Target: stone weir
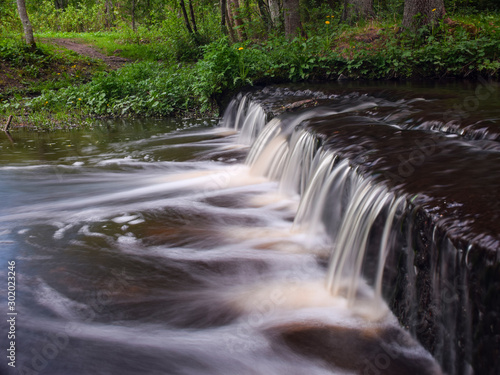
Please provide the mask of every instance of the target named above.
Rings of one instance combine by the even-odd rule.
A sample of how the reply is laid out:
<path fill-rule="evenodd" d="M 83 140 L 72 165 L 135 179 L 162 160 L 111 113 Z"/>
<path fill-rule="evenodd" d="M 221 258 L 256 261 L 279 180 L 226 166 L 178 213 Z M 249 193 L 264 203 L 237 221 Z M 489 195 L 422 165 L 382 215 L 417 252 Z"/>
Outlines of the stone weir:
<path fill-rule="evenodd" d="M 348 268 L 353 272 L 351 287 L 356 285 L 360 273 L 386 301 L 400 321 L 440 363 L 447 374 L 499 374 L 500 369 L 500 101 L 498 85 L 486 82 L 467 84 L 413 85 L 345 83 L 302 87 L 273 86 L 241 93 L 228 104 L 221 125 L 238 129 L 241 143 L 253 144 L 246 161 L 255 169 L 279 181 L 282 189 L 300 194 L 301 198 L 296 224 L 307 222 L 312 232 L 325 233 L 333 239 L 334 249 L 330 257 L 328 286 L 334 294 L 340 291 L 339 276 Z"/>

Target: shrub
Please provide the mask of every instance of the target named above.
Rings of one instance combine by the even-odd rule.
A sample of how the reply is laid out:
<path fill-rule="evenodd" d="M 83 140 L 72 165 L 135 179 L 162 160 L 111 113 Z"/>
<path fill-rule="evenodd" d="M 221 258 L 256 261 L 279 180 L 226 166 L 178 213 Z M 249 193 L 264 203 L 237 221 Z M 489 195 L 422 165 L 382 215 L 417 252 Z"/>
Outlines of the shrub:
<path fill-rule="evenodd" d="M 168 116 L 194 109 L 196 104 L 190 88 L 190 79 L 188 69 L 177 69 L 149 61 L 127 65 L 122 69 L 108 73 L 103 72 L 96 75 L 92 81 L 80 86 L 73 86 L 57 91 L 46 91 L 40 96 L 28 102 L 27 106 L 34 110 L 62 110 L 66 108 L 71 108 L 86 114 L 105 116 L 120 116 L 140 114 L 151 116 Z"/>
<path fill-rule="evenodd" d="M 97 2 L 91 6 L 75 6 L 70 3 L 64 10 L 60 9 L 56 9 L 53 1 L 46 0 L 42 0 L 41 4 L 37 4 L 35 9 L 30 12 L 30 19 L 35 30 L 39 32 L 48 31 L 75 32 L 89 32 L 102 30 L 105 24 L 106 24 L 104 2 Z"/>

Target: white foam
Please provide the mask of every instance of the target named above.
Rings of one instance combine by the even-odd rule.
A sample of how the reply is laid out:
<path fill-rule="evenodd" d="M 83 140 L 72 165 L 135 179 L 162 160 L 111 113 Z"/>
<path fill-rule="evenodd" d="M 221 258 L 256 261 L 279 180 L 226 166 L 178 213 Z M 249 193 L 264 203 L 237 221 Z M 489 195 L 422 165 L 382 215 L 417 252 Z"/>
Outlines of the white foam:
<path fill-rule="evenodd" d="M 116 217 L 112 219 L 112 221 L 119 224 L 124 223 L 137 219 L 139 217 L 136 215 L 123 215 L 125 216 Z"/>

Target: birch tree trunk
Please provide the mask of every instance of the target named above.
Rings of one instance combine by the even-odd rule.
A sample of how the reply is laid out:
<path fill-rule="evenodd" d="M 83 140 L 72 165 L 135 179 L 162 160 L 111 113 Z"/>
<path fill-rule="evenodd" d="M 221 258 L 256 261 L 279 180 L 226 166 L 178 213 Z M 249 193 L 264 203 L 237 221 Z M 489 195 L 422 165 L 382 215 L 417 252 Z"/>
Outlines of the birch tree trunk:
<path fill-rule="evenodd" d="M 17 5 L 19 16 L 21 20 L 23 26 L 24 34 L 26 42 L 33 51 L 36 47 L 36 45 L 33 34 L 33 30 L 27 14 L 25 3 L 25 0 L 17 0 Z"/>
<path fill-rule="evenodd" d="M 403 27 L 412 30 L 416 30 L 424 25 L 435 24 L 444 17 L 445 13 L 444 0 L 405 0 L 404 8 L 403 23 L 402 22 Z"/>
<path fill-rule="evenodd" d="M 279 0 L 269 0 L 269 9 L 273 27 L 281 27 L 282 25 L 282 11 L 281 13 L 282 8 L 281 4 Z"/>

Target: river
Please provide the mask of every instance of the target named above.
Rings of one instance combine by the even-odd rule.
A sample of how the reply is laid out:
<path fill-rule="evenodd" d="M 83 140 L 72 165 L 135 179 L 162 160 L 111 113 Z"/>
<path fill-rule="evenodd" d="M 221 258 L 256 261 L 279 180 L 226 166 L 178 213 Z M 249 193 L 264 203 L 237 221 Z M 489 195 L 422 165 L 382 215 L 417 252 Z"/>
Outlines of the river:
<path fill-rule="evenodd" d="M 10 340 L 2 333 L 2 351 L 15 356 L 0 361 L 4 374 L 79 374 L 441 374 L 443 362 L 448 372 L 466 373 L 468 366 L 458 368 L 444 360 L 449 354 L 430 354 L 416 339 L 414 330 L 403 327 L 391 311 L 383 286 L 384 261 L 393 246 L 403 246 L 394 229 L 403 222 L 405 209 L 412 202 L 410 176 L 382 186 L 378 180 L 359 176 L 350 161 L 353 145 L 365 145 L 354 131 L 339 140 L 337 157 L 331 153 L 333 139 L 320 144 L 303 125 L 319 128 L 328 120 L 344 135 L 345 123 L 383 121 L 400 132 L 418 121 L 418 131 L 433 132 L 464 147 L 498 158 L 500 151 L 495 133 L 480 124 L 499 124 L 498 93 L 486 101 L 478 99 L 477 85 L 434 92 L 426 87 L 339 87 L 289 91 L 282 88 L 244 97 L 248 103 L 238 111 L 241 96 L 222 120 L 109 120 L 94 128 L 43 133 L 16 130 L 9 139 L 0 133 L 0 233 L 1 297 L 2 330 L 16 335 Z M 476 105 L 469 97 L 477 99 L 477 107 L 454 128 L 442 122 L 443 108 L 454 108 L 450 103 Z M 275 109 L 309 98 L 319 101 L 312 110 L 287 111 L 278 124 L 268 116 Z M 479 239 L 493 246 L 499 233 L 489 232 Z M 364 257 L 373 241 L 380 261 Z M 464 220 L 463 232 L 475 234 L 478 228 Z M 365 158 L 357 164 L 376 168 L 376 159 Z M 499 177 L 499 167 L 477 167 Z M 484 136 L 464 137 L 463 129 L 468 129 Z M 436 203 L 436 196 L 422 194 L 427 202 Z M 369 148 L 390 149 L 391 142 Z M 338 248 L 357 249 L 346 254 Z M 459 174 L 453 163 L 447 169 Z M 453 248 L 451 234 L 446 246 Z M 399 196 L 393 186 L 405 191 Z"/>

